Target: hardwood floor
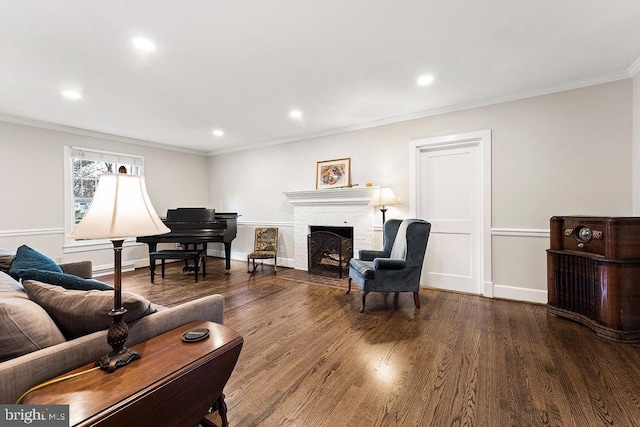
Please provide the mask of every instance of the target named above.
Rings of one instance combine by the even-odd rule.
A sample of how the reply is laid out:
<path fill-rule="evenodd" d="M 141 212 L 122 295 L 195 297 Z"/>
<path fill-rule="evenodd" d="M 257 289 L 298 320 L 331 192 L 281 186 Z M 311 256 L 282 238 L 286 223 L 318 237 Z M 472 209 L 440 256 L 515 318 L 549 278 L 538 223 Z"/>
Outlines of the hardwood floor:
<path fill-rule="evenodd" d="M 270 266 L 249 275 L 243 262 L 232 262 L 231 275 L 224 275 L 223 259 L 208 258 L 206 278 L 195 284 L 192 276 L 181 273 L 181 263 L 169 264 L 165 280 L 156 276 L 156 285 L 150 285 L 147 268 L 123 274 L 123 289 L 144 295 L 155 303 L 171 306 L 214 292 L 225 296 L 225 324 L 239 331 L 245 342 L 240 358 L 225 390 L 231 426 L 460 426 L 546 426 L 640 426 L 640 347 L 601 340 L 586 327 L 570 321 L 548 316 L 544 306 L 424 289 L 419 292 L 423 308 L 415 310 L 411 294 L 401 294 L 398 306 L 394 308 L 393 295 L 369 294 L 365 314 L 358 313 L 361 294 L 357 291 L 345 296 L 346 280 L 329 279 L 286 268 L 280 269 L 275 277 Z M 99 279 L 109 282 L 110 275 Z"/>

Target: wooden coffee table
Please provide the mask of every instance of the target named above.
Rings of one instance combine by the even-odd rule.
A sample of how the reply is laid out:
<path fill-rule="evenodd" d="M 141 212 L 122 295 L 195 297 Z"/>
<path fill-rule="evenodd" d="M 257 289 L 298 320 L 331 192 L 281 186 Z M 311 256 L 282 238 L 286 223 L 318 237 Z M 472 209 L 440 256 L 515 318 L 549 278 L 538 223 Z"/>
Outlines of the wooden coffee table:
<path fill-rule="evenodd" d="M 26 404 L 54 404 L 69 405 L 70 426 L 196 426 L 208 412 L 209 408 L 217 403 L 223 423 L 226 424 L 226 408 L 222 391 L 234 368 L 243 344 L 243 338 L 231 328 L 212 322 L 193 322 L 131 347 L 142 355 L 141 359 L 120 368 L 113 373 L 96 370 L 80 376 L 53 384 L 32 392 L 23 400 Z M 208 328 L 211 335 L 203 341 L 187 344 L 181 340 L 182 333 L 193 328 Z M 94 367 L 92 362 L 67 374 L 83 371 Z"/>

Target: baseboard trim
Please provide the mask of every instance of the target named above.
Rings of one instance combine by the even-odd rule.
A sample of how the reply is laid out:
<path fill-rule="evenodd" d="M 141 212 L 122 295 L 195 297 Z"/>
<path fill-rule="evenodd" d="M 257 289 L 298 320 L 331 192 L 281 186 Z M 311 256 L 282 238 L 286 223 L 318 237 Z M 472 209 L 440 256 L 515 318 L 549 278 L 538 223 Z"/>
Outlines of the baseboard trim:
<path fill-rule="evenodd" d="M 548 300 L 548 294 L 546 290 L 542 290 L 509 286 L 493 284 L 493 298 L 497 298 L 521 301 L 542 304 L 547 304 Z"/>
<path fill-rule="evenodd" d="M 92 271 L 93 277 L 105 276 L 106 275 L 114 274 L 114 268 L 113 264 L 102 264 L 104 265 L 93 266 Z M 137 261 L 122 261 L 122 272 L 126 272 L 135 270 Z M 147 260 L 147 266 L 149 265 Z"/>
<path fill-rule="evenodd" d="M 294 259 L 288 258 L 284 258 L 278 257 L 278 266 L 286 267 L 290 268 L 294 268 Z M 230 258 L 233 260 L 246 262 L 248 253 L 238 252 L 232 252 Z M 208 256 L 212 256 L 220 258 L 224 258 L 225 256 L 224 250 L 208 249 L 207 254 Z M 263 262 L 268 265 L 273 265 L 273 259 L 267 259 Z"/>

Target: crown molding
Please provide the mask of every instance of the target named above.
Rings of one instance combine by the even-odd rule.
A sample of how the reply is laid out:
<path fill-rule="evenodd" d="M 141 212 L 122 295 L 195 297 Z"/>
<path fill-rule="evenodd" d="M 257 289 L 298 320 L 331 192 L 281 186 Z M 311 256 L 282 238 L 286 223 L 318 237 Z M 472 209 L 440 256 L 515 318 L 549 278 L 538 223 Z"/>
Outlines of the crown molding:
<path fill-rule="evenodd" d="M 640 57 L 638 58 L 637 58 L 635 62 L 631 64 L 627 70 L 627 71 L 631 78 L 635 77 L 638 72 L 640 72 Z"/>
<path fill-rule="evenodd" d="M 10 115 L 0 113 L 0 121 L 30 126 L 84 136 L 172 151 L 204 156 L 214 156 L 300 141 L 365 129 L 417 119 L 429 117 L 508 102 L 582 88 L 616 81 L 634 77 L 640 70 L 640 57 L 625 70 L 595 77 L 578 80 L 555 86 L 551 86 L 530 91 L 525 91 L 501 97 L 489 98 L 482 100 L 412 113 L 375 120 L 354 125 L 330 129 L 317 132 L 253 143 L 218 150 L 202 151 L 184 148 L 162 143 L 132 138 L 43 121 Z"/>
<path fill-rule="evenodd" d="M 307 134 L 239 146 L 231 148 L 211 151 L 206 155 L 213 156 L 276 145 L 280 144 L 305 140 L 359 130 L 433 116 L 487 106 L 555 93 L 623 80 L 632 77 L 631 72 L 632 67 L 636 66 L 636 73 L 640 67 L 640 57 L 629 69 L 600 76 L 577 80 L 560 85 L 547 87 L 529 91 L 525 91 L 501 97 L 489 98 L 482 100 L 413 113 L 376 120 L 355 125 L 338 128 Z"/>
<path fill-rule="evenodd" d="M 147 147 L 203 156 L 207 155 L 207 152 L 184 148 L 166 144 L 127 137 L 79 128 L 71 126 L 10 115 L 0 113 L 0 121 L 10 123 L 23 125 L 84 136 L 135 145 L 145 146 Z"/>

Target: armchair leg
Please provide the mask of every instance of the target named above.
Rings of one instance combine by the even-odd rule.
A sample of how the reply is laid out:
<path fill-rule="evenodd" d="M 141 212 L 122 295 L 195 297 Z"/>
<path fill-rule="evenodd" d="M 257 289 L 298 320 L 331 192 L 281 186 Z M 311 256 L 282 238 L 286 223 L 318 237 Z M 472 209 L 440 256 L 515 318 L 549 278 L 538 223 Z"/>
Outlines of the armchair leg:
<path fill-rule="evenodd" d="M 416 308 L 420 308 L 419 292 L 413 292 L 414 301 Z"/>
<path fill-rule="evenodd" d="M 348 288 L 346 292 L 346 294 L 349 294 L 351 289 L 351 284 L 352 280 L 350 277 L 348 280 Z"/>
<path fill-rule="evenodd" d="M 363 313 L 365 308 L 365 303 L 366 297 L 369 292 L 364 291 L 362 295 L 362 306 L 360 310 L 358 311 L 361 313 Z"/>

